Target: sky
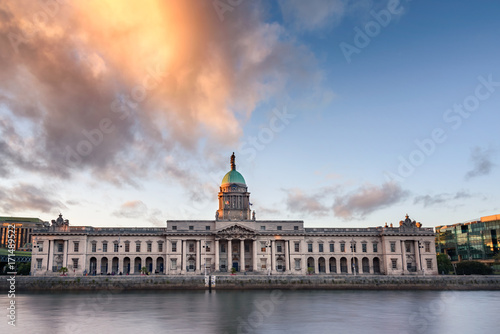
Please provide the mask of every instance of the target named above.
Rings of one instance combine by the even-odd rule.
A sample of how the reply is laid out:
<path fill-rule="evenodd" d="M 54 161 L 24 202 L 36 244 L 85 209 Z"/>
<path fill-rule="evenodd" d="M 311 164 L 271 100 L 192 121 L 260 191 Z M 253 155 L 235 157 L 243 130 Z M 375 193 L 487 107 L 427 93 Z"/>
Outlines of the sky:
<path fill-rule="evenodd" d="M 61 213 L 73 225 L 141 227 L 164 227 L 167 220 L 213 220 L 217 209 L 217 195 L 222 177 L 230 170 L 229 157 L 235 152 L 237 169 L 245 178 L 257 220 L 303 220 L 306 227 L 365 227 L 397 224 L 406 214 L 426 227 L 458 223 L 500 212 L 499 176 L 500 72 L 500 3 L 494 0 L 472 1 L 393 0 L 389 1 L 308 0 L 251 1 L 247 0 L 115 1 L 20 0 L 0 2 L 0 216 L 38 217 L 49 222 Z"/>

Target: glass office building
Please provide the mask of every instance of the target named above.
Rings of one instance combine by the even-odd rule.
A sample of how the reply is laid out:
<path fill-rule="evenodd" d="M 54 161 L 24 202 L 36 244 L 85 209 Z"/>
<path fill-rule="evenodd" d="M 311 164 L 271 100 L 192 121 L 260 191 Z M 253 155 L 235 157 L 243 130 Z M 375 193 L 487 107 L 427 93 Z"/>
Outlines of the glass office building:
<path fill-rule="evenodd" d="M 462 223 L 436 227 L 436 242 L 437 252 L 449 255 L 452 261 L 473 260 L 478 260 L 482 262 L 493 262 L 493 256 L 499 252 L 500 220 L 500 215 L 493 215 Z"/>

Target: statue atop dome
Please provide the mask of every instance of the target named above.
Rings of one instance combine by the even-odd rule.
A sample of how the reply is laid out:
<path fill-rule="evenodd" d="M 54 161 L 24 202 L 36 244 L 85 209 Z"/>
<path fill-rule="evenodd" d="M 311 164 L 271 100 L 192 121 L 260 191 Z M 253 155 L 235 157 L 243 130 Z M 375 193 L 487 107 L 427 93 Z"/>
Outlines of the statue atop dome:
<path fill-rule="evenodd" d="M 232 170 L 236 170 L 235 160 L 235 156 L 234 152 L 233 152 L 230 159 L 231 169 Z"/>

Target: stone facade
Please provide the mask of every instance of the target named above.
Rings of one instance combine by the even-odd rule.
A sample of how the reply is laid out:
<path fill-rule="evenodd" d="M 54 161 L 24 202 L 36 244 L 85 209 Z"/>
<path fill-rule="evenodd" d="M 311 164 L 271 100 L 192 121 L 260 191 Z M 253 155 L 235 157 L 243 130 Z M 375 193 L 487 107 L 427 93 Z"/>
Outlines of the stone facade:
<path fill-rule="evenodd" d="M 234 153 L 231 159 L 231 171 L 224 177 L 219 194 L 219 207 L 213 220 L 198 221 L 180 220 L 169 220 L 165 228 L 97 228 L 86 226 L 72 226 L 60 216 L 49 228 L 39 229 L 33 232 L 32 274 L 36 276 L 59 275 L 58 271 L 62 266 L 68 268 L 69 272 L 79 275 L 126 274 L 139 274 L 144 266 L 149 273 L 172 275 L 192 275 L 233 271 L 277 275 L 303 275 L 308 273 L 325 274 L 364 275 L 374 274 L 389 275 L 413 275 L 438 274 L 435 249 L 435 234 L 432 228 L 422 228 L 420 223 L 413 221 L 407 216 L 398 227 L 386 226 L 367 228 L 304 228 L 304 221 L 256 220 L 255 213 L 250 211 L 249 193 L 243 178 L 235 169 Z"/>

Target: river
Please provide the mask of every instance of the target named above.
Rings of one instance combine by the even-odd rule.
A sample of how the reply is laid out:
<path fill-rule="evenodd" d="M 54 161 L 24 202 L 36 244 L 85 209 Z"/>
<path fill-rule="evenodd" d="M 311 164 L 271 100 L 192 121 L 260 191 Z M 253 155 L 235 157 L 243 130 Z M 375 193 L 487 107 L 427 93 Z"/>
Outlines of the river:
<path fill-rule="evenodd" d="M 0 325 L 1 333 L 139 333 L 365 333 L 473 333 L 500 332 L 500 322 L 496 317 L 500 308 L 500 291 L 331 291 L 312 290 L 306 291 L 263 290 L 259 291 L 215 291 L 210 294 L 205 291 L 96 292 L 68 293 L 25 293 L 16 295 L 16 327 L 9 326 L 5 315 Z M 0 297 L 0 304 L 6 315 L 9 299 L 5 295 Z"/>

